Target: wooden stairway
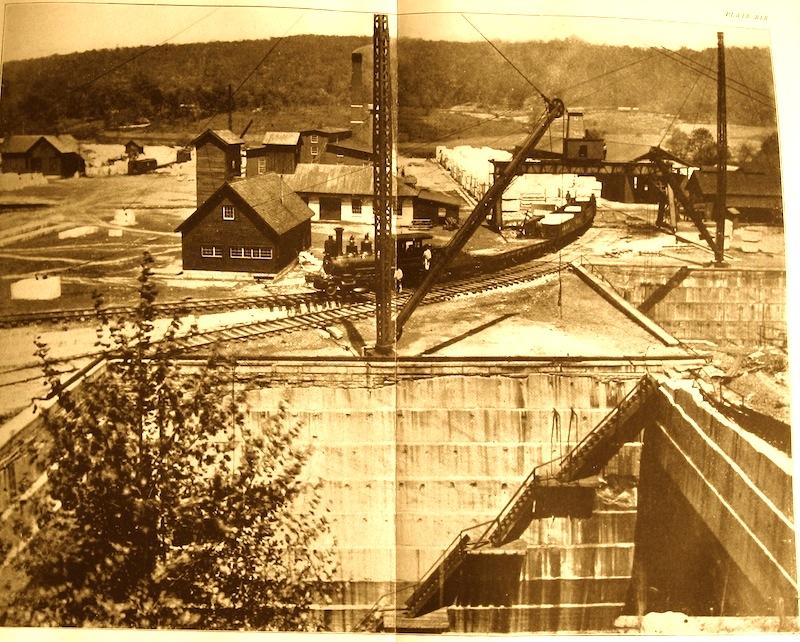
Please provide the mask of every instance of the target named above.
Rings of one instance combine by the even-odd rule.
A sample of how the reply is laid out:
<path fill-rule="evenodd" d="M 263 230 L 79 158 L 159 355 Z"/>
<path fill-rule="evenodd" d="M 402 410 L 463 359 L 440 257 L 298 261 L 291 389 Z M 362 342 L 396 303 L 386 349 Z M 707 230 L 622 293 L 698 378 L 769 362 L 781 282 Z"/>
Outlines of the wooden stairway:
<path fill-rule="evenodd" d="M 412 594 L 406 601 L 407 612 L 410 617 L 415 617 L 453 603 L 458 593 L 458 584 L 468 578 L 462 578 L 463 563 L 469 551 L 483 547 L 500 547 L 516 538 L 532 520 L 537 487 L 572 484 L 598 472 L 605 466 L 625 442 L 630 440 L 642 429 L 648 402 L 657 386 L 649 375 L 645 375 L 629 393 L 573 448 L 563 458 L 541 464 L 533 469 L 495 519 L 490 522 L 480 537 L 473 542 L 464 530 L 458 535 L 417 584 Z"/>

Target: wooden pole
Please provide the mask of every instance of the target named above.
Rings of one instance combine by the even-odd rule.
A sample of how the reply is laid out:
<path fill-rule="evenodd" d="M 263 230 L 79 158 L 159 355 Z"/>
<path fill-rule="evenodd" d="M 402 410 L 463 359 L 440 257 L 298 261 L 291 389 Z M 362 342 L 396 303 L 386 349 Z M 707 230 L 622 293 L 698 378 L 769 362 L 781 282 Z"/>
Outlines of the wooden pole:
<path fill-rule="evenodd" d="M 717 108 L 717 184 L 715 206 L 716 233 L 715 237 L 715 262 L 718 266 L 724 262 L 724 236 L 726 215 L 727 163 L 727 134 L 726 111 L 726 88 L 725 65 L 724 34 L 718 31 Z"/>

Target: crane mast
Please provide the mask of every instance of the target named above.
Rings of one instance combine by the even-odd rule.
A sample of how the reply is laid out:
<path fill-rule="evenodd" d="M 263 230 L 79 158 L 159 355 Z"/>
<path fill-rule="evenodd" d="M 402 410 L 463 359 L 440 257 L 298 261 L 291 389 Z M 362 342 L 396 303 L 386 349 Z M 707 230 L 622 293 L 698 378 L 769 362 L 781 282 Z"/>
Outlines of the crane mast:
<path fill-rule="evenodd" d="M 408 319 L 453 259 L 463 248 L 488 215 L 493 205 L 502 195 L 517 174 L 519 168 L 543 136 L 552 122 L 564 114 L 564 104 L 559 98 L 546 100 L 546 108 L 534 126 L 531 133 L 503 171 L 495 180 L 462 225 L 443 249 L 437 261 L 433 264 L 423 280 L 399 311 L 396 320 L 396 337 L 399 338 Z"/>

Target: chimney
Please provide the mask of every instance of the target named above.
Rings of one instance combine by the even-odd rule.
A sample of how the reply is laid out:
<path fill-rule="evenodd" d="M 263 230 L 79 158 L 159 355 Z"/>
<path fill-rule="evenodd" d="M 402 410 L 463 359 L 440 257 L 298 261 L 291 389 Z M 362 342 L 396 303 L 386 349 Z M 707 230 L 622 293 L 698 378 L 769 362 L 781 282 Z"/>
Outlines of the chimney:
<path fill-rule="evenodd" d="M 336 239 L 336 252 L 335 256 L 341 256 L 343 253 L 343 237 L 344 227 L 340 226 L 335 227 Z"/>

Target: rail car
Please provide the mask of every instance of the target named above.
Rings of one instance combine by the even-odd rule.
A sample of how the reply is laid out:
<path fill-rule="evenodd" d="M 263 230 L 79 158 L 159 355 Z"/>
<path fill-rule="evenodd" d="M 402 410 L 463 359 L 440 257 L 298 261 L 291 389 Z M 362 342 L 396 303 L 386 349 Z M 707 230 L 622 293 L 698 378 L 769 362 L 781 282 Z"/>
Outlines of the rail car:
<path fill-rule="evenodd" d="M 551 241 L 557 241 L 586 228 L 592 224 L 596 213 L 596 201 L 593 195 L 588 201 L 573 201 L 548 214 L 529 216 L 518 228 L 518 236 L 529 238 L 539 238 Z"/>
<path fill-rule="evenodd" d="M 376 258 L 374 254 L 356 255 L 343 255 L 340 239 L 336 256 L 325 255 L 321 272 L 306 276 L 306 281 L 316 289 L 323 291 L 332 296 L 338 292 L 346 293 L 358 289 L 372 289 L 375 285 Z M 395 235 L 397 266 L 403 271 L 403 283 L 417 281 L 426 270 L 424 253 L 433 238 L 431 234 L 420 232 L 409 232 Z"/>

